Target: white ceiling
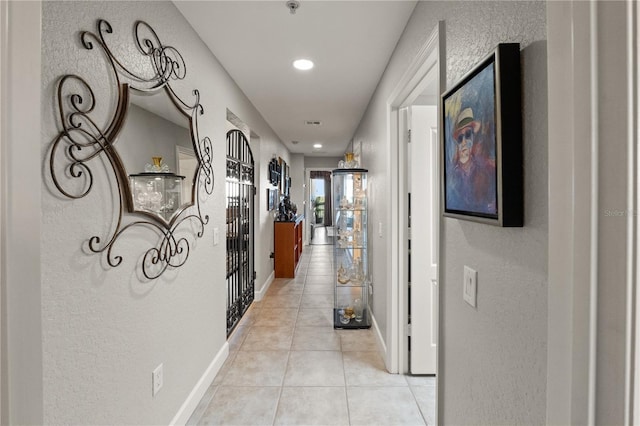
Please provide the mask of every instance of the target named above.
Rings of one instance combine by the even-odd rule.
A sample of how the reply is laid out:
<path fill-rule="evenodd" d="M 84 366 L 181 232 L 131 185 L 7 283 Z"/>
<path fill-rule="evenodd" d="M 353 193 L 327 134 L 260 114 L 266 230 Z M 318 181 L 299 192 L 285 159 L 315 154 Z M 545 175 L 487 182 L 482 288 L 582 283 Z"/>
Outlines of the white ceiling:
<path fill-rule="evenodd" d="M 174 1 L 176 6 L 291 152 L 320 156 L 341 156 L 346 150 L 400 36 L 415 6 L 416 1 L 354 1 L 302 0 L 295 14 L 290 13 L 285 0 L 236 1 Z M 304 57 L 313 60 L 316 66 L 310 71 L 297 71 L 292 66 L 293 60 Z M 322 121 L 320 126 L 306 126 L 305 121 Z M 322 150 L 313 149 L 314 142 L 323 144 Z"/>

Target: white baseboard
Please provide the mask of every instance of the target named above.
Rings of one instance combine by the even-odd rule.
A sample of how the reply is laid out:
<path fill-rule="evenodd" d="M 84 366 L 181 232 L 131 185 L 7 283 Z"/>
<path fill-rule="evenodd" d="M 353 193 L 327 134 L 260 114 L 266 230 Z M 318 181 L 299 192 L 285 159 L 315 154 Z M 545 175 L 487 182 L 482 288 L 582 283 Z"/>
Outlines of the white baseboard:
<path fill-rule="evenodd" d="M 185 425 L 196 408 L 207 390 L 213 381 L 223 365 L 229 354 L 229 345 L 226 341 L 214 358 L 185 401 L 180 408 L 170 424 L 171 425 Z"/>
<path fill-rule="evenodd" d="M 275 277 L 275 271 L 272 271 L 270 275 L 267 278 L 261 287 L 259 291 L 254 291 L 254 301 L 258 301 L 262 300 Z"/>
<path fill-rule="evenodd" d="M 382 354 L 385 359 L 385 365 L 387 365 L 387 348 L 383 338 L 376 320 L 374 315 L 371 313 L 372 327 L 373 327 L 379 352 Z"/>

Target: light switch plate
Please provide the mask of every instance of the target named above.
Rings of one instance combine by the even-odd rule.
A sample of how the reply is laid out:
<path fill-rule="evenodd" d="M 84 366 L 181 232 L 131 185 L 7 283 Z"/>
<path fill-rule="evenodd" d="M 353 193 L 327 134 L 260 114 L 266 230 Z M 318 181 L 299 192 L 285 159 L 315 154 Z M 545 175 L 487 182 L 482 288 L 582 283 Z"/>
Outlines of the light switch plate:
<path fill-rule="evenodd" d="M 477 273 L 478 272 L 467 266 L 464 266 L 463 298 L 467 303 L 473 307 L 476 307 L 477 293 Z"/>
<path fill-rule="evenodd" d="M 152 396 L 156 397 L 155 396 L 163 386 L 163 364 L 161 363 L 153 370 L 152 377 Z"/>
<path fill-rule="evenodd" d="M 213 242 L 214 246 L 219 244 L 219 228 L 215 227 L 214 226 L 213 233 Z"/>

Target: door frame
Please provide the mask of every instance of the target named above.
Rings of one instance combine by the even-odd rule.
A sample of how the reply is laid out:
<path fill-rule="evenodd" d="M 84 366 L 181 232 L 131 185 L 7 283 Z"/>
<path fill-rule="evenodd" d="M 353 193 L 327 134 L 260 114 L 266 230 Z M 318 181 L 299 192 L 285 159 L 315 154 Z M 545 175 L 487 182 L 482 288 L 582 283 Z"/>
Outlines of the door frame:
<path fill-rule="evenodd" d="M 389 290 L 387 297 L 387 317 L 390 325 L 387 339 L 386 368 L 390 373 L 404 373 L 408 371 L 408 348 L 406 343 L 408 335 L 406 324 L 408 304 L 407 295 L 407 286 L 408 266 L 406 261 L 408 253 L 406 243 L 408 235 L 407 201 L 405 195 L 407 191 L 407 177 L 405 172 L 407 161 L 406 144 L 402 143 L 404 137 L 403 128 L 407 118 L 401 114 L 402 108 L 411 105 L 428 84 L 436 77 L 439 94 L 443 92 L 445 87 L 445 51 L 444 47 L 445 35 L 444 21 L 439 21 L 418 52 L 387 100 L 387 112 L 390 135 L 390 174 L 392 193 L 392 200 L 390 204 L 391 232 L 391 276 Z M 442 226 L 442 222 L 439 218 L 438 229 L 438 239 Z M 440 377 L 440 365 L 437 359 L 437 373 Z M 438 282 L 441 275 L 438 271 Z M 440 240 L 436 246 L 440 248 Z M 439 114 L 439 104 L 437 109 Z"/>
<path fill-rule="evenodd" d="M 309 245 L 311 242 L 311 231 L 312 226 L 311 221 L 311 208 L 309 200 L 310 192 L 310 171 L 327 171 L 331 172 L 337 168 L 337 164 L 336 167 L 332 168 L 322 167 L 313 167 L 305 168 L 304 173 L 305 185 L 304 190 L 305 218 L 307 218 L 305 227 L 303 229 L 304 245 Z"/>
<path fill-rule="evenodd" d="M 36 0 L 27 2 L 2 2 L 2 50 L 1 78 L 2 90 L 2 133 L 0 170 L 2 174 L 0 240 L 2 251 L 0 261 L 0 292 L 2 300 L 0 340 L 1 358 L 1 424 L 44 424 L 43 394 L 43 333 L 41 289 L 41 255 L 40 250 L 42 214 L 41 195 L 43 187 L 41 153 L 41 109 L 42 1 Z"/>

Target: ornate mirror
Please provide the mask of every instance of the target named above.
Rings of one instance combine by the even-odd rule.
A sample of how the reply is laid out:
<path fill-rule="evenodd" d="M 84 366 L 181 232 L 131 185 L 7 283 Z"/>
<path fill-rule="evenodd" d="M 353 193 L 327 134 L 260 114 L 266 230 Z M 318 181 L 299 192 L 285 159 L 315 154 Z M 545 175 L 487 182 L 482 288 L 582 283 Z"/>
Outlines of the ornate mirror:
<path fill-rule="evenodd" d="M 119 203 L 115 229 L 106 239 L 95 235 L 89 239 L 89 249 L 96 253 L 106 252 L 107 263 L 113 267 L 120 265 L 123 258 L 113 252 L 114 242 L 131 227 L 149 228 L 158 235 L 158 243 L 147 250 L 142 259 L 142 272 L 147 279 L 157 278 L 168 268 L 179 267 L 185 263 L 189 255 L 190 243 L 183 231 L 196 229 L 195 236 L 201 238 L 209 217 L 200 213 L 200 191 L 212 194 L 214 181 L 211 164 L 212 144 L 207 136 L 201 139 L 198 130 L 198 116 L 203 114 L 198 91 L 193 89 L 189 101 L 180 97 L 171 85 L 186 78 L 186 65 L 180 53 L 174 47 L 163 45 L 154 30 L 146 22 L 138 21 L 134 27 L 134 39 L 145 69 L 134 72 L 123 64 L 110 49 L 106 39 L 113 31 L 108 21 L 98 20 L 96 33 L 86 31 L 81 33 L 82 46 L 91 51 L 97 46 L 104 54 L 113 75 L 104 77 L 115 82 L 116 102 L 105 125 L 101 126 L 94 110 L 99 102 L 89 84 L 78 75 L 65 75 L 58 81 L 57 96 L 61 131 L 52 144 L 49 162 L 50 173 L 56 188 L 64 195 L 73 199 L 85 197 L 93 188 L 94 176 L 92 168 L 99 157 L 105 158 L 115 177 Z M 109 108 L 109 101 L 105 100 L 101 108 Z M 177 231 L 183 223 L 182 230 L 178 238 Z"/>
<path fill-rule="evenodd" d="M 155 219 L 167 224 L 184 209 L 194 204 L 194 184 L 199 161 L 195 154 L 190 128 L 191 120 L 172 104 L 163 91 L 156 93 L 151 96 L 138 94 L 132 91 L 127 116 L 127 121 L 122 130 L 116 147 L 129 178 L 129 211 L 151 215 Z"/>

